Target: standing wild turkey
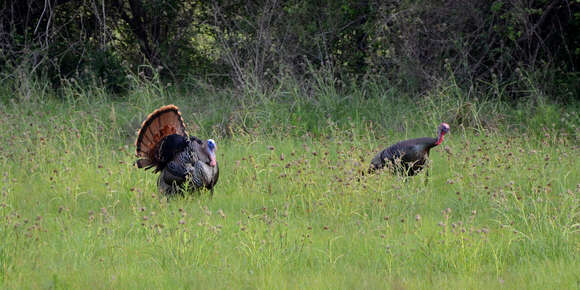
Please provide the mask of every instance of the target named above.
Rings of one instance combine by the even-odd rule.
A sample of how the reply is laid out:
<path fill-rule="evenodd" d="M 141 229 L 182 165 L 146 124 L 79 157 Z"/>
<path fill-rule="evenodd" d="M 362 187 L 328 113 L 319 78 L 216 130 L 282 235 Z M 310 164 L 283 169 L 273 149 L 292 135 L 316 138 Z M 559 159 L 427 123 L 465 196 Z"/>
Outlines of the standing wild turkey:
<path fill-rule="evenodd" d="M 150 169 L 154 166 L 154 172 L 160 172 L 158 179 L 158 188 L 163 193 L 171 195 L 177 193 L 185 187 L 193 191 L 203 187 L 211 190 L 213 196 L 213 188 L 218 181 L 219 169 L 216 160 L 216 143 L 211 139 L 204 141 L 193 136 L 188 137 L 182 117 L 177 107 L 173 105 L 167 105 L 156 110 L 148 116 L 142 124 L 135 145 L 138 159 L 136 165 L 140 168 Z"/>
<path fill-rule="evenodd" d="M 433 138 L 427 137 L 405 140 L 392 145 L 380 152 L 372 159 L 369 171 L 370 172 L 381 169 L 386 165 L 387 159 L 396 171 L 405 175 L 413 176 L 423 169 L 428 158 L 430 149 L 442 143 L 445 134 L 449 132 L 450 128 L 448 124 L 444 123 L 441 123 L 438 128 L 438 138 Z"/>

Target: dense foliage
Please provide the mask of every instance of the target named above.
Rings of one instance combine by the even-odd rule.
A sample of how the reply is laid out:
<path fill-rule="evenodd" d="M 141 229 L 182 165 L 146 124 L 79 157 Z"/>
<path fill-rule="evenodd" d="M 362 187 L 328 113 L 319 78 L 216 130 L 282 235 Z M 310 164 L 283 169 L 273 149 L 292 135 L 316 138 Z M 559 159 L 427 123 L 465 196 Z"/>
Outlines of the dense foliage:
<path fill-rule="evenodd" d="M 75 79 L 104 85 L 114 92 L 127 91 L 127 74 L 150 78 L 159 73 L 166 82 L 181 83 L 193 79 L 204 79 L 213 83 L 268 88 L 289 77 L 299 80 L 307 87 L 313 80 L 312 71 L 324 70 L 338 78 L 337 87 L 353 84 L 362 85 L 372 80 L 420 93 L 436 86 L 443 80 L 453 77 L 461 87 L 486 90 L 498 84 L 508 90 L 512 99 L 524 98 L 517 69 L 532 74 L 540 89 L 553 98 L 563 100 L 573 98 L 578 92 L 578 70 L 580 63 L 580 3 L 575 0 L 550 0 L 487 1 L 473 0 L 431 1 L 319 1 L 303 0 L 285 1 L 271 0 L 247 1 L 215 0 L 211 1 L 179 0 L 58 0 L 36 1 L 5 0 L 0 5 L 0 66 L 4 76 L 17 78 L 18 74 L 36 74 L 50 79 L 55 87 L 61 86 L 63 79 Z"/>

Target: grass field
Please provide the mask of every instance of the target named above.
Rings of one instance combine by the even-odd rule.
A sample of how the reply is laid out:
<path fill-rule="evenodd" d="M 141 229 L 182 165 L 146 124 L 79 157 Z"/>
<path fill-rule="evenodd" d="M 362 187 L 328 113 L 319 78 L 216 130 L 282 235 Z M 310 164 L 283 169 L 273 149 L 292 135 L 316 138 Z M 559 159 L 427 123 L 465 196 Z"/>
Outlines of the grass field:
<path fill-rule="evenodd" d="M 37 98 L 12 101 L 4 91 L 0 124 L 0 168 L 0 288 L 330 288 L 465 288 L 570 289 L 580 287 L 580 172 L 577 113 L 568 111 L 563 115 L 552 105 L 541 115 L 518 109 L 512 112 L 532 125 L 554 114 L 576 136 L 551 127 L 522 129 L 523 125 L 483 129 L 494 121 L 482 112 L 468 109 L 470 128 L 446 119 L 450 110 L 439 103 L 427 102 L 417 105 L 422 117 L 412 118 L 398 104 L 384 105 L 379 97 L 355 104 L 348 97 L 319 99 L 319 107 L 287 101 L 273 102 L 243 98 L 228 105 L 228 99 L 215 98 L 202 109 L 194 104 L 206 101 L 188 97 L 170 98 L 167 93 L 144 92 L 122 100 L 108 99 L 103 92 L 70 92 L 65 100 L 41 94 Z M 213 199 L 205 192 L 183 198 L 165 199 L 156 193 L 156 175 L 134 168 L 134 135 L 145 115 L 160 105 L 172 102 L 181 107 L 187 124 L 200 137 L 217 139 L 220 177 Z M 453 127 L 442 145 L 431 151 L 432 167 L 427 184 L 424 173 L 408 180 L 385 173 L 357 178 L 377 151 L 400 139 L 433 135 L 439 121 L 449 121 Z M 497 110 L 491 101 L 478 107 Z"/>

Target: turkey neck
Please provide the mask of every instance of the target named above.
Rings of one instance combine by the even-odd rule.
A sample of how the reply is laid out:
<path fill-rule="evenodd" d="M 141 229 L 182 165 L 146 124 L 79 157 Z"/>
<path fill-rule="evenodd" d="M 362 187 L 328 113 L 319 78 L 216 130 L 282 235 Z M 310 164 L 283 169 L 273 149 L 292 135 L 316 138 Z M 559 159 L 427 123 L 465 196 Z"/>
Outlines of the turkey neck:
<path fill-rule="evenodd" d="M 434 142 L 434 146 L 440 145 L 443 142 L 445 133 L 441 130 L 439 130 L 438 134 L 438 138 L 433 138 L 436 139 L 435 144 Z"/>

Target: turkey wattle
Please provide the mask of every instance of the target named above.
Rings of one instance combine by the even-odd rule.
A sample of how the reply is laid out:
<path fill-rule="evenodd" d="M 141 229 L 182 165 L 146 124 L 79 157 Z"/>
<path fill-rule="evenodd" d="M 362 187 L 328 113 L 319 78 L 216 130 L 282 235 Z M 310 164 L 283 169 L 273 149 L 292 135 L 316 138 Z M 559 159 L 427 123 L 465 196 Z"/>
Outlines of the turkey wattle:
<path fill-rule="evenodd" d="M 396 171 L 405 175 L 413 176 L 422 170 L 425 166 L 428 159 L 430 149 L 442 143 L 444 138 L 444 135 L 450 131 L 450 126 L 446 123 L 441 123 L 438 128 L 437 135 L 439 137 L 433 138 L 427 137 L 405 140 L 390 146 L 377 154 L 372 160 L 369 172 L 373 172 L 387 166 L 392 166 Z M 386 165 L 388 161 L 390 164 Z"/>
<path fill-rule="evenodd" d="M 136 162 L 137 167 L 146 169 L 154 168 L 154 172 L 160 172 L 158 179 L 158 188 L 163 193 L 171 195 L 179 192 L 186 187 L 192 191 L 205 187 L 213 192 L 213 188 L 219 179 L 219 169 L 216 159 L 217 146 L 213 139 L 201 140 L 195 137 L 187 135 L 182 117 L 177 107 L 173 105 L 167 105 L 156 110 L 147 117 L 140 128 L 136 142 L 136 153 L 139 158 Z"/>

